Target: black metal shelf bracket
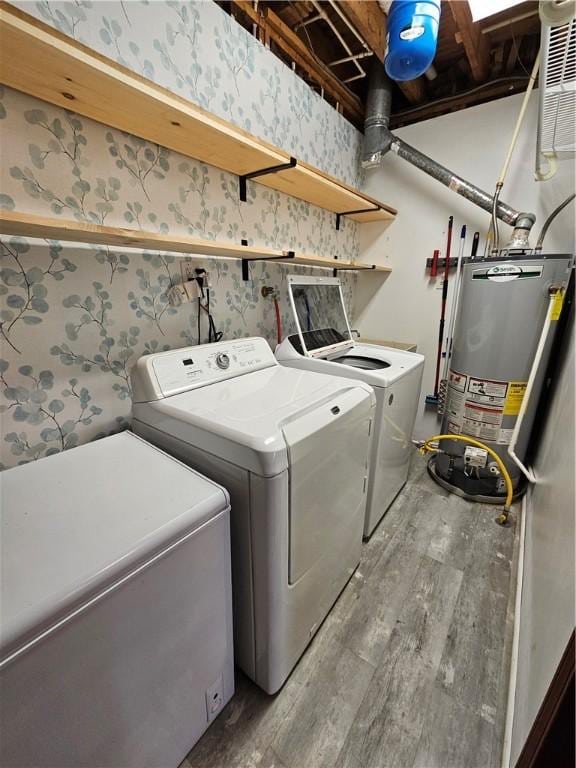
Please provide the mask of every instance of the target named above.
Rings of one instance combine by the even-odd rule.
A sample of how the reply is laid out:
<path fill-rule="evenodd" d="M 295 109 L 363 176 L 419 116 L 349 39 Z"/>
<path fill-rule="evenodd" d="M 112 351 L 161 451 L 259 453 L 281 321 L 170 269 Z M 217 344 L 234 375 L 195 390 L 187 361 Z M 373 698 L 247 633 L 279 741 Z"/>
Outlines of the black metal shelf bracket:
<path fill-rule="evenodd" d="M 363 264 L 358 266 L 357 271 L 370 271 L 376 269 L 376 265 Z M 333 267 L 333 277 L 337 277 L 339 271 L 354 271 L 354 269 L 350 267 L 342 267 L 344 268 L 337 267 Z M 335 261 L 337 261 L 338 257 L 335 257 Z"/>
<path fill-rule="evenodd" d="M 295 251 L 288 251 L 280 256 L 271 256 L 264 259 L 260 259 L 242 258 L 242 280 L 247 282 L 250 278 L 250 271 L 249 266 L 252 261 L 275 261 L 279 260 L 284 261 L 295 257 Z M 241 240 L 241 245 L 248 246 L 248 241 L 244 239 Z"/>
<path fill-rule="evenodd" d="M 342 212 L 336 214 L 336 230 L 340 230 L 340 225 L 342 217 L 357 214 L 372 212 L 382 210 L 382 207 L 370 207 L 372 208 L 361 209 Z"/>
<path fill-rule="evenodd" d="M 242 175 L 239 175 L 239 197 L 241 202 L 246 202 L 247 196 L 247 180 L 261 176 L 275 173 L 287 169 L 296 167 L 297 163 L 297 159 L 294 157 L 290 157 L 290 162 L 262 169 Z"/>

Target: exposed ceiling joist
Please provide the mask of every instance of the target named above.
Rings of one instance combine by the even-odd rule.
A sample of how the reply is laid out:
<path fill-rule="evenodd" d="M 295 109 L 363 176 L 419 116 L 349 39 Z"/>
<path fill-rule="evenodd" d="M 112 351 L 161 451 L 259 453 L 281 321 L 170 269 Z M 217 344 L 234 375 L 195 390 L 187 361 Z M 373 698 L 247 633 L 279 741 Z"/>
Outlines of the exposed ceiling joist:
<path fill-rule="evenodd" d="M 386 49 L 386 40 L 387 18 L 376 0 L 337 0 L 337 5 L 355 28 L 364 41 L 382 63 L 384 60 Z M 396 83 L 411 104 L 418 104 L 425 100 L 426 91 L 423 79 L 418 77 L 416 80 Z"/>
<path fill-rule="evenodd" d="M 240 23 L 323 95 L 357 127 L 363 129 L 363 106 L 367 90 L 367 72 L 371 56 L 382 64 L 385 56 L 387 17 L 375 0 L 216 0 L 227 12 L 234 13 Z M 473 24 L 466 0 L 443 0 L 437 49 L 434 61 L 436 77 L 395 83 L 391 124 L 397 126 L 416 122 L 523 90 L 540 43 L 538 0 L 527 0 L 480 22 Z"/>
<path fill-rule="evenodd" d="M 380 61 L 384 60 L 386 45 L 386 39 L 387 19 L 376 0 L 365 0 L 361 2 L 354 0 L 339 0 L 337 4 L 367 45 L 373 51 Z"/>
<path fill-rule="evenodd" d="M 246 15 L 259 28 L 261 41 L 266 43 L 272 41 L 290 58 L 333 99 L 340 104 L 344 111 L 357 123 L 361 122 L 363 118 L 363 107 L 360 99 L 341 83 L 339 79 L 320 61 L 313 54 L 293 31 L 269 8 L 265 8 L 262 13 L 254 8 L 253 3 L 246 0 L 232 0 L 232 4 Z"/>
<path fill-rule="evenodd" d="M 449 99 L 441 99 L 437 101 L 397 113 L 392 115 L 391 122 L 392 129 L 431 118 L 471 106 L 478 103 L 480 96 L 482 101 L 487 101 L 522 92 L 526 87 L 528 76 L 519 76 L 515 78 L 507 78 L 496 80 L 494 84 L 488 83 L 479 91 L 473 91 L 455 96 Z"/>
<path fill-rule="evenodd" d="M 339 101 L 358 119 L 362 119 L 364 110 L 361 101 L 357 96 L 347 89 L 327 66 L 317 59 L 311 51 L 279 16 L 268 7 L 264 10 L 264 18 L 268 23 L 274 35 L 274 40 L 280 45 L 284 45 L 297 53 L 305 61 L 310 73 L 325 90 L 332 90 L 335 98 Z"/>
<path fill-rule="evenodd" d="M 450 8 L 459 31 L 460 39 L 463 46 L 469 63 L 472 76 L 476 82 L 484 82 L 490 74 L 490 53 L 488 41 L 481 31 L 481 26 L 473 22 L 471 13 L 468 3 L 461 0 L 449 0 Z"/>

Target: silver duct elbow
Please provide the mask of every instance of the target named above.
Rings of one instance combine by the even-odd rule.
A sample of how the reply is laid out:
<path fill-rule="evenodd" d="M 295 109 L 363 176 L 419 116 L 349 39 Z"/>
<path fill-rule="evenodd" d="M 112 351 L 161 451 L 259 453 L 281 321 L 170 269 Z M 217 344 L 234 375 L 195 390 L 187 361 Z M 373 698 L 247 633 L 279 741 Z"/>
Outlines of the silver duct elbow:
<path fill-rule="evenodd" d="M 381 164 L 385 154 L 391 150 L 397 155 L 447 187 L 492 215 L 494 197 L 451 171 L 394 135 L 389 128 L 391 105 L 391 83 L 382 65 L 375 59 L 371 69 L 364 125 L 365 133 L 363 150 L 361 162 L 362 168 L 370 168 Z M 515 229 L 508 247 L 523 248 L 529 247 L 528 238 L 535 219 L 534 214 L 520 212 L 505 203 L 498 200 L 496 208 L 496 216 L 501 220 Z"/>

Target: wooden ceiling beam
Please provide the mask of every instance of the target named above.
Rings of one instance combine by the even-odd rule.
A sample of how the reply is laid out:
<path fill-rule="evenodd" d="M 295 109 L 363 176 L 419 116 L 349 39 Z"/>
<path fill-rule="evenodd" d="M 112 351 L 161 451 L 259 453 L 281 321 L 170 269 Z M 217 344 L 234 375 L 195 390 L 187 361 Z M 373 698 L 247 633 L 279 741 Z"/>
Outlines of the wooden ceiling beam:
<path fill-rule="evenodd" d="M 474 105 L 525 91 L 529 77 L 518 76 L 518 79 L 511 82 L 488 84 L 482 89 L 473 93 L 459 95 L 455 94 L 453 98 L 447 100 L 443 98 L 424 106 L 420 109 L 402 112 L 391 115 L 391 126 L 393 130 L 401 127 L 469 107 Z"/>
<path fill-rule="evenodd" d="M 364 111 L 360 99 L 338 80 L 336 76 L 327 66 L 317 59 L 300 38 L 269 8 L 265 8 L 262 13 L 254 8 L 253 4 L 247 0 L 232 0 L 232 5 L 241 11 L 257 25 L 265 38 L 271 40 L 332 98 L 339 103 L 349 118 L 358 125 L 362 124 Z"/>
<path fill-rule="evenodd" d="M 488 78 L 490 71 L 490 53 L 489 44 L 486 38 L 482 33 L 480 25 L 473 22 L 469 4 L 461 0 L 448 0 L 451 11 L 459 32 L 458 41 L 462 43 L 469 63 L 473 79 L 477 82 L 483 82 Z"/>
<path fill-rule="evenodd" d="M 413 80 L 407 81 L 393 81 L 400 89 L 411 105 L 418 105 L 424 102 L 426 98 L 426 89 L 423 76 Z"/>
<path fill-rule="evenodd" d="M 376 0 L 365 0 L 361 2 L 357 0 L 340 0 L 337 5 L 367 45 L 374 53 L 380 61 L 384 61 L 386 45 L 387 18 Z"/>
<path fill-rule="evenodd" d="M 290 50 L 300 59 L 301 66 L 309 72 L 310 76 L 314 77 L 321 87 L 333 95 L 358 120 L 362 121 L 364 113 L 363 105 L 358 97 L 348 89 L 324 63 L 317 59 L 301 39 L 268 6 L 264 11 L 264 19 L 269 25 L 274 36 L 275 42 L 285 49 L 288 55 Z"/>
<path fill-rule="evenodd" d="M 376 0 L 337 0 L 337 4 L 369 48 L 383 64 L 387 47 L 386 46 L 387 17 Z M 394 81 L 409 102 L 414 105 L 422 103 L 426 97 L 426 90 L 423 77 L 408 81 Z"/>

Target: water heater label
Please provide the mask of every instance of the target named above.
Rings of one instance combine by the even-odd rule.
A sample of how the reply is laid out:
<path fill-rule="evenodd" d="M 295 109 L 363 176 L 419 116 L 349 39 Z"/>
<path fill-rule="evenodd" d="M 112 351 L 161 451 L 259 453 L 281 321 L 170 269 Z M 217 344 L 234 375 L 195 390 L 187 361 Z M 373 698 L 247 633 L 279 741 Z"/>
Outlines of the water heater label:
<path fill-rule="evenodd" d="M 449 386 L 456 390 L 460 392 L 465 392 L 468 377 L 466 375 L 458 373 L 450 369 L 449 374 Z"/>
<path fill-rule="evenodd" d="M 472 396 L 470 399 L 488 404 L 503 404 L 507 391 L 508 386 L 507 382 L 483 380 L 471 377 L 468 386 L 468 391 Z"/>
<path fill-rule="evenodd" d="M 559 319 L 562 309 L 564 297 L 564 291 L 560 290 L 555 292 L 550 311 L 550 321 L 556 321 Z"/>
<path fill-rule="evenodd" d="M 527 388 L 527 382 L 511 381 L 513 382 L 509 382 L 509 386 L 504 408 L 504 415 L 515 416 L 519 414 L 521 405 Z"/>
<path fill-rule="evenodd" d="M 500 430 L 497 442 L 499 444 L 506 445 L 510 444 L 514 430 L 509 428 L 507 429 L 500 429 Z"/>
<path fill-rule="evenodd" d="M 473 271 L 472 280 L 487 280 L 495 282 L 507 282 L 518 279 L 538 278 L 542 276 L 543 269 L 543 265 L 520 265 L 510 263 L 506 264 L 499 264 L 489 268 L 479 269 Z"/>
<path fill-rule="evenodd" d="M 516 381 L 503 381 L 482 379 L 450 370 L 449 374 L 445 409 L 448 419 L 448 432 L 455 434 L 463 434 L 505 445 L 509 444 L 513 429 L 502 428 L 504 416 L 518 416 L 528 382 Z"/>
<path fill-rule="evenodd" d="M 497 442 L 500 436 L 508 387 L 508 382 L 481 379 L 450 370 L 449 374 L 446 404 L 445 408 L 448 418 L 448 428 L 450 432 L 466 434 L 477 438 Z"/>

